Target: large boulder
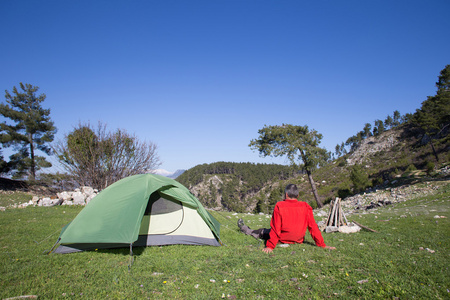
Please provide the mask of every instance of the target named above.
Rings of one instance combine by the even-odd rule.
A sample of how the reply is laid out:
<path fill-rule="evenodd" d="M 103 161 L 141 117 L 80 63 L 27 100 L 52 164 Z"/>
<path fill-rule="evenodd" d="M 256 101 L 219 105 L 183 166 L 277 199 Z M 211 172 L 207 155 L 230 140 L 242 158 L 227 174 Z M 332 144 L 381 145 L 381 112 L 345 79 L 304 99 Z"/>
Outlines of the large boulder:
<path fill-rule="evenodd" d="M 85 199 L 86 201 L 86 195 L 80 191 L 76 191 L 72 194 L 73 204 L 76 205 L 84 205 L 86 204 Z"/>

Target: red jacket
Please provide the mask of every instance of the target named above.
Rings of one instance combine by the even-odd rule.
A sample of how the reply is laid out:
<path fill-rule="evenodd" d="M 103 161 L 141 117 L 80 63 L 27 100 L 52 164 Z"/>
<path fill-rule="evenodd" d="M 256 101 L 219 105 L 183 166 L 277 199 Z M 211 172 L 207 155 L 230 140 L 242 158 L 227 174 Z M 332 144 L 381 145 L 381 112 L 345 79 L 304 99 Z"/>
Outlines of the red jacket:
<path fill-rule="evenodd" d="M 306 229 L 308 229 L 317 246 L 322 247 L 326 247 L 320 231 L 314 219 L 314 218 L 311 206 L 305 202 L 301 202 L 294 199 L 284 199 L 286 200 L 276 203 L 271 221 L 270 239 L 266 242 L 266 247 L 273 249 L 275 248 L 278 242 L 290 244 L 297 243 L 303 243 Z"/>

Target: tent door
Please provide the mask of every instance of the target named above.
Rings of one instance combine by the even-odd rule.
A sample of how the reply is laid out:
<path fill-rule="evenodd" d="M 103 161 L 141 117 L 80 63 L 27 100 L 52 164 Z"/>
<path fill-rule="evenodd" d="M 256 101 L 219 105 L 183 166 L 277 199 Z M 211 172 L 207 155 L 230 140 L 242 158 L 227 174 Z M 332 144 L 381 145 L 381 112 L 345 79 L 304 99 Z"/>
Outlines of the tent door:
<path fill-rule="evenodd" d="M 180 227 L 183 221 L 184 217 L 183 205 L 179 202 L 170 200 L 160 197 L 159 193 L 155 192 L 150 197 L 147 208 L 142 220 L 139 235 L 168 234 L 175 231 L 176 229 Z"/>

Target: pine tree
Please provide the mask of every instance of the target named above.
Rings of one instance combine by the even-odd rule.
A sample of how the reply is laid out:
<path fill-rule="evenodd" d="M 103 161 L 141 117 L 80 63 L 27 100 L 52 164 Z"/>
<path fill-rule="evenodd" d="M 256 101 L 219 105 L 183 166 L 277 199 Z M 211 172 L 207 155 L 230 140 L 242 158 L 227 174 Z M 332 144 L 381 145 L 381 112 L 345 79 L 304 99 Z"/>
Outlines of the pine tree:
<path fill-rule="evenodd" d="M 370 123 L 366 123 L 363 129 L 364 134 L 365 138 L 367 138 L 371 136 L 372 136 L 372 131 L 371 133 L 372 127 Z"/>
<path fill-rule="evenodd" d="M 378 119 L 376 120 L 375 121 L 375 126 L 374 124 L 373 134 L 374 136 L 378 136 L 384 132 L 385 132 L 385 129 L 384 122 Z"/>
<path fill-rule="evenodd" d="M 385 128 L 390 129 L 392 128 L 394 123 L 394 119 L 389 115 L 388 115 L 385 120 L 384 122 Z"/>
<path fill-rule="evenodd" d="M 395 110 L 393 114 L 393 126 L 396 127 L 400 125 L 401 123 L 401 117 L 402 119 L 400 112 L 397 110 Z"/>
<path fill-rule="evenodd" d="M 296 165 L 304 169 L 308 176 L 312 191 L 318 207 L 322 207 L 323 205 L 318 194 L 316 186 L 312 176 L 312 172 L 319 167 L 325 165 L 328 161 L 330 157 L 330 153 L 325 149 L 319 147 L 323 135 L 314 130 L 310 130 L 307 126 L 299 126 L 287 124 L 281 126 L 266 126 L 258 131 L 260 135 L 257 139 L 251 140 L 249 145 L 253 150 L 257 150 L 261 155 L 274 157 L 285 156 L 290 160 L 292 166 Z"/>
<path fill-rule="evenodd" d="M 26 84 L 20 83 L 21 92 L 13 86 L 12 95 L 7 91 L 5 91 L 6 104 L 0 103 L 0 114 L 4 117 L 14 122 L 15 124 L 6 124 L 6 122 L 0 124 L 0 141 L 5 147 L 13 146 L 17 152 L 10 156 L 10 161 L 11 169 L 15 170 L 14 178 L 19 178 L 28 173 L 28 180 L 34 180 L 39 169 L 46 167 L 51 167 L 51 163 L 47 161 L 44 157 L 36 155 L 36 150 L 39 150 L 50 156 L 52 150 L 48 144 L 53 141 L 56 132 L 56 128 L 50 118 L 50 109 L 43 109 L 41 104 L 46 98 L 45 94 L 35 95 L 39 87 Z"/>
<path fill-rule="evenodd" d="M 437 162 L 439 159 L 433 143 L 433 139 L 438 139 L 447 132 L 450 125 L 450 65 L 447 65 L 440 73 L 436 85 L 438 89 L 436 95 L 428 97 L 428 99 L 423 102 L 421 108 L 417 109 L 412 119 L 413 123 L 417 125 L 429 137 L 429 141 Z"/>

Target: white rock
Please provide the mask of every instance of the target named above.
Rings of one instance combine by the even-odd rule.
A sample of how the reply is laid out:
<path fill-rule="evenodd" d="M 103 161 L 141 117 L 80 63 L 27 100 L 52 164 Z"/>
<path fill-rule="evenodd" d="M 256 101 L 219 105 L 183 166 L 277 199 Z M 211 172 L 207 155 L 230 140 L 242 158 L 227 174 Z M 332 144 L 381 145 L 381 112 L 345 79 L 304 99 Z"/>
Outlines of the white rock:
<path fill-rule="evenodd" d="M 325 230 L 326 233 L 334 232 L 338 232 L 339 230 L 337 226 L 327 226 Z"/>
<path fill-rule="evenodd" d="M 31 201 L 32 201 L 34 205 L 37 205 L 39 201 L 39 197 L 37 196 L 33 196 Z"/>
<path fill-rule="evenodd" d="M 43 198 L 41 202 L 42 204 L 42 206 L 52 206 L 53 203 L 51 199 L 47 197 L 45 198 Z"/>
<path fill-rule="evenodd" d="M 77 191 L 73 193 L 72 197 L 73 199 L 73 203 L 76 205 L 84 205 L 85 203 L 86 196 L 80 191 Z"/>
<path fill-rule="evenodd" d="M 81 188 L 81 192 L 85 194 L 87 198 L 88 198 L 94 194 L 95 193 L 93 188 L 92 187 L 84 186 L 82 187 Z"/>
<path fill-rule="evenodd" d="M 325 211 L 321 210 L 317 213 L 318 218 L 319 217 L 323 217 L 328 215 Z"/>
<path fill-rule="evenodd" d="M 63 201 L 69 200 L 73 197 L 72 196 L 69 192 L 65 191 L 64 191 L 60 193 L 57 193 L 57 197 L 60 199 L 65 200 Z"/>
<path fill-rule="evenodd" d="M 356 225 L 352 226 L 348 226 L 344 225 L 346 226 L 340 226 L 339 228 L 339 232 L 348 234 L 351 233 L 355 233 L 360 231 L 361 229 L 360 227 Z"/>

